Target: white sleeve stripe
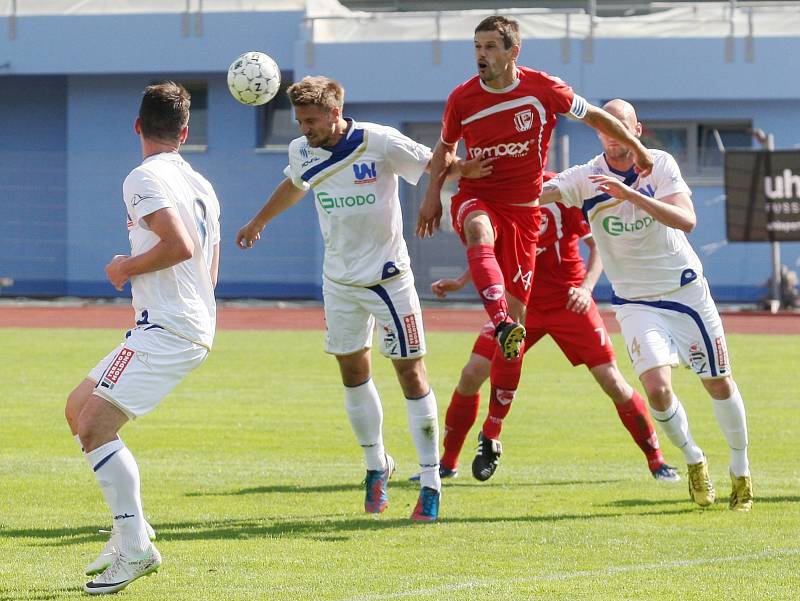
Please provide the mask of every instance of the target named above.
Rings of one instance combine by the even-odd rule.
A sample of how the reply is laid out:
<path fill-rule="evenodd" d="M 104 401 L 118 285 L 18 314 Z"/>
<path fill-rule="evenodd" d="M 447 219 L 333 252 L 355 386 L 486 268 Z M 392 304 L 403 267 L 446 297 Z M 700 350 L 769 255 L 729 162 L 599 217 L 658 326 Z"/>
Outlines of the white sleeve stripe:
<path fill-rule="evenodd" d="M 577 119 L 582 119 L 585 117 L 588 110 L 588 104 L 586 100 L 578 94 L 574 94 L 573 101 L 568 115 Z"/>

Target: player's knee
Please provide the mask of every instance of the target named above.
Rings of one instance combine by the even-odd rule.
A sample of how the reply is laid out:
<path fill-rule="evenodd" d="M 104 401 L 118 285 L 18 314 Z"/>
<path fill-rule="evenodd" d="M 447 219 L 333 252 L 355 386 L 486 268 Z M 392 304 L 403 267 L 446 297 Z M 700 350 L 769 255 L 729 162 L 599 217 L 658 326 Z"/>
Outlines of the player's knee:
<path fill-rule="evenodd" d="M 80 388 L 75 388 L 68 396 L 64 411 L 66 420 L 73 432 L 77 432 L 77 427 L 78 419 L 83 402 L 82 396 Z"/>
<path fill-rule="evenodd" d="M 669 407 L 672 403 L 673 392 L 670 383 L 659 381 L 643 383 L 648 400 L 656 409 L 663 410 Z"/>
<path fill-rule="evenodd" d="M 463 231 L 468 244 L 494 244 L 494 235 L 491 227 L 482 221 L 477 219 L 468 221 L 465 225 Z"/>
<path fill-rule="evenodd" d="M 704 385 L 709 394 L 715 399 L 720 400 L 728 399 L 732 396 L 734 388 L 732 379 L 728 377 L 723 378 L 704 380 Z"/>
<path fill-rule="evenodd" d="M 457 389 L 463 394 L 474 394 L 478 391 L 489 375 L 488 370 L 482 365 L 478 365 L 470 361 L 462 370 Z"/>
<path fill-rule="evenodd" d="M 401 386 L 407 398 L 418 398 L 427 394 L 430 388 L 427 379 L 427 375 L 424 363 L 421 359 L 417 360 L 395 361 L 396 369 Z"/>

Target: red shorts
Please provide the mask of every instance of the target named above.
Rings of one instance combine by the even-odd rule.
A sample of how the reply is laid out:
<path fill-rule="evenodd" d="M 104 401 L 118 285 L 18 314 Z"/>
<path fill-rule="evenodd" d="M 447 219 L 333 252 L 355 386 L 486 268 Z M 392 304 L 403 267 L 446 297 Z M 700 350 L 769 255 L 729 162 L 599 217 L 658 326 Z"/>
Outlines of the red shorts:
<path fill-rule="evenodd" d="M 534 346 L 544 335 L 549 334 L 555 341 L 572 365 L 586 364 L 589 369 L 615 360 L 615 356 L 609 336 L 596 305 L 593 301 L 586 314 L 578 314 L 564 307 L 541 311 L 529 306 L 527 310 L 525 353 Z M 488 321 L 483 327 L 480 334 L 473 347 L 472 353 L 491 359 L 498 345 L 494 337 L 494 325 Z"/>
<path fill-rule="evenodd" d="M 453 196 L 451 203 L 451 216 L 454 229 L 466 245 L 463 229 L 464 222 L 467 216 L 476 211 L 484 212 L 488 215 L 493 227 L 495 242 L 495 255 L 505 280 L 506 291 L 520 301 L 526 304 L 530 294 L 533 279 L 540 220 L 540 210 L 538 206 L 528 207 L 499 203 L 493 203 L 466 195 L 460 192 Z"/>

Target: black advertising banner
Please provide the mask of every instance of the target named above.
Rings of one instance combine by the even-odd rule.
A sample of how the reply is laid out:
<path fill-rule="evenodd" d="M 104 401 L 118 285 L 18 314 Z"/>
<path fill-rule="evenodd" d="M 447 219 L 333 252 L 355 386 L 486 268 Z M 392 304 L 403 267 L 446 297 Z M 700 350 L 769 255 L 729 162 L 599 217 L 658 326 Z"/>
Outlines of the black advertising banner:
<path fill-rule="evenodd" d="M 729 241 L 759 242 L 770 241 L 800 241 L 800 150 L 769 151 L 765 150 L 731 150 L 725 152 L 725 182 L 727 237 Z"/>

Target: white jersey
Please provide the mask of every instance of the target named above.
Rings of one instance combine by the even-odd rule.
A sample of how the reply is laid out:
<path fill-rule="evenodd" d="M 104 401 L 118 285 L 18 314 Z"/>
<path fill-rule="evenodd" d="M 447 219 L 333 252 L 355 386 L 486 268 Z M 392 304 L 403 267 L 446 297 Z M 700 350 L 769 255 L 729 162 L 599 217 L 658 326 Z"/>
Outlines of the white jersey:
<path fill-rule="evenodd" d="M 598 155 L 587 163 L 567 169 L 549 182 L 560 190 L 563 204 L 581 208 L 590 226 L 606 273 L 616 296 L 629 299 L 659 296 L 675 290 L 702 276 L 702 264 L 689 243 L 684 232 L 660 223 L 646 212 L 629 202 L 598 192 L 596 185 L 589 180 L 590 175 L 600 174 L 614 177 L 647 196 L 657 199 L 681 192 L 691 195 L 691 191 L 683 179 L 676 163 L 671 154 L 658 150 L 650 150 L 654 163 L 650 176 L 640 178 L 633 168 L 627 172 L 619 172 L 609 167 L 603 154 Z"/>
<path fill-rule="evenodd" d="M 128 217 L 129 237 L 132 255 L 140 255 L 154 247 L 161 239 L 147 227 L 144 217 L 162 208 L 172 208 L 176 210 L 194 243 L 193 257 L 169 268 L 131 277 L 133 306 L 137 314 L 137 324 L 153 324 L 210 349 L 215 332 L 216 308 L 213 286 L 210 275 L 214 247 L 220 240 L 220 206 L 216 195 L 210 183 L 193 169 L 178 153 L 162 153 L 149 157 L 129 174 L 123 185 L 123 194 Z"/>
<path fill-rule="evenodd" d="M 369 123 L 358 123 L 348 119 L 349 128 L 334 147 L 310 147 L 305 137 L 294 139 L 289 146 L 289 164 L 284 172 L 299 189 L 312 189 L 325 249 L 323 273 L 326 278 L 344 285 L 369 286 L 396 277 L 411 267 L 403 232 L 402 214 L 398 196 L 398 175 L 415 185 L 427 166 L 432 153 L 428 147 L 417 143 L 390 127 Z"/>

